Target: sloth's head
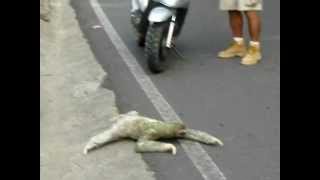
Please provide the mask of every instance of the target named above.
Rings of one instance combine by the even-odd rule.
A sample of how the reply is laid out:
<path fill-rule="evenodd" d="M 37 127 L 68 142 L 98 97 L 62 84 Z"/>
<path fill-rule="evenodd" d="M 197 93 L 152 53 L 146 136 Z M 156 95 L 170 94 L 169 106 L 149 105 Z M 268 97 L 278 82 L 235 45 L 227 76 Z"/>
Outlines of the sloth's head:
<path fill-rule="evenodd" d="M 175 136 L 177 137 L 181 137 L 185 136 L 186 132 L 186 127 L 183 123 L 177 122 L 173 122 L 175 123 L 171 123 L 172 131 L 175 132 Z"/>

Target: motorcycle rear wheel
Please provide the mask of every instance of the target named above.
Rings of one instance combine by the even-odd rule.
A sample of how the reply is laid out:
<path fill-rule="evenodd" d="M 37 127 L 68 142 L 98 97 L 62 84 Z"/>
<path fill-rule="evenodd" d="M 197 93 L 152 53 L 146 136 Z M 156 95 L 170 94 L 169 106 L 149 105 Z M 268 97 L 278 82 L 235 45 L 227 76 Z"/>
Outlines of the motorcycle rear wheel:
<path fill-rule="evenodd" d="M 151 72 L 156 74 L 159 73 L 163 72 L 165 69 L 165 63 L 168 49 L 166 46 L 166 35 L 168 31 L 168 24 L 166 23 L 163 23 L 159 24 L 154 24 L 149 26 L 146 37 L 145 46 L 145 50 L 147 58 L 148 67 Z"/>
<path fill-rule="evenodd" d="M 145 47 L 145 37 L 144 36 L 139 34 L 138 36 L 137 34 L 137 40 L 136 40 L 139 47 Z"/>

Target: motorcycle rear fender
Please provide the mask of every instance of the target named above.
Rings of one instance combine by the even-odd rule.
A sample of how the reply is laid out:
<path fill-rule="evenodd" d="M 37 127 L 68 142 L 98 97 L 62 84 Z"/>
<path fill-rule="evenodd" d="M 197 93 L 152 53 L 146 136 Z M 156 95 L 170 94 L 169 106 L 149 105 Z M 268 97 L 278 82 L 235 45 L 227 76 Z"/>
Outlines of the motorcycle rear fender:
<path fill-rule="evenodd" d="M 162 7 L 157 7 L 153 9 L 152 9 L 148 17 L 148 19 L 151 23 L 155 23 L 164 22 L 166 21 L 173 16 L 173 12 L 166 8 Z"/>

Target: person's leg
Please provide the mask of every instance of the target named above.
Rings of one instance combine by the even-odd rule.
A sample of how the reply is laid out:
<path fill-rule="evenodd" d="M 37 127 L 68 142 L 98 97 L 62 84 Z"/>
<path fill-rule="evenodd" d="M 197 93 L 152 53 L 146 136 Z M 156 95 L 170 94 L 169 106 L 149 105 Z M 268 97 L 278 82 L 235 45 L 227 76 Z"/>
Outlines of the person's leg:
<path fill-rule="evenodd" d="M 235 11 L 231 10 L 233 11 L 228 11 L 229 17 L 229 21 L 232 32 L 233 37 L 237 37 L 242 38 L 243 36 L 243 17 L 241 12 L 239 11 Z"/>
<path fill-rule="evenodd" d="M 231 46 L 226 49 L 223 51 L 219 52 L 218 57 L 223 58 L 232 58 L 238 56 L 242 57 L 243 56 L 245 55 L 246 51 L 245 44 L 244 46 L 243 31 L 243 16 L 241 12 L 239 11 L 234 10 L 230 10 L 229 12 L 228 10 L 229 18 L 229 22 L 232 33 L 233 39 L 234 41 Z"/>
<path fill-rule="evenodd" d="M 243 58 L 241 63 L 245 65 L 251 65 L 255 64 L 261 59 L 260 44 L 261 24 L 261 20 L 259 15 L 257 11 L 245 11 L 245 14 L 248 20 L 248 27 L 251 40 L 250 43 L 249 49 L 247 55 Z"/>
<path fill-rule="evenodd" d="M 258 42 L 260 41 L 261 27 L 261 21 L 260 17 L 257 12 L 258 11 L 246 11 L 245 13 L 248 20 L 248 27 L 251 40 L 251 41 Z"/>

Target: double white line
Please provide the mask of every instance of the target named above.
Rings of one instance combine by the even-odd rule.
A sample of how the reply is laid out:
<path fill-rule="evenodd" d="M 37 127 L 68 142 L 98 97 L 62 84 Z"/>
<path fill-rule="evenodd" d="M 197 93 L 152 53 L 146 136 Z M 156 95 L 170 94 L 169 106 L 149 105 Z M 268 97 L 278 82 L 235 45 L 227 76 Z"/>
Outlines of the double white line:
<path fill-rule="evenodd" d="M 164 121 L 169 121 L 176 120 L 181 121 L 180 117 L 177 114 L 171 106 L 165 99 L 156 87 L 149 77 L 143 70 L 132 53 L 128 49 L 106 15 L 103 11 L 99 3 L 95 0 L 90 0 L 90 3 L 94 11 L 102 25 L 106 33 L 109 37 L 115 47 L 133 75 L 140 86 L 150 100 L 161 116 Z M 179 141 L 183 148 L 186 153 L 197 169 L 198 169 L 204 180 L 226 180 L 226 178 L 204 149 L 202 147 L 199 143 L 184 141 Z"/>

